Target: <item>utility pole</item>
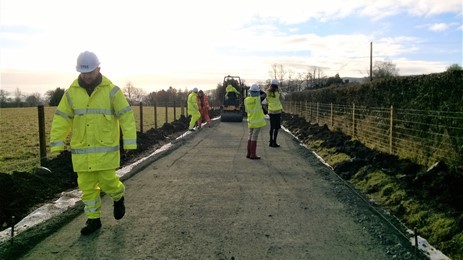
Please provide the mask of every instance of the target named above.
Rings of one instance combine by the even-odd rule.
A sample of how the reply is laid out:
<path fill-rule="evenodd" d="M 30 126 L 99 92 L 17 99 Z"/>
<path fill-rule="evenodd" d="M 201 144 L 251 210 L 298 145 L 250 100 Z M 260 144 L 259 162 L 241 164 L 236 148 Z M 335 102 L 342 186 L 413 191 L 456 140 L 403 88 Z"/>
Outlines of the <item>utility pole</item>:
<path fill-rule="evenodd" d="M 373 78 L 372 75 L 372 56 L 373 48 L 373 44 L 374 43 L 370 42 L 370 80 L 371 82 Z"/>

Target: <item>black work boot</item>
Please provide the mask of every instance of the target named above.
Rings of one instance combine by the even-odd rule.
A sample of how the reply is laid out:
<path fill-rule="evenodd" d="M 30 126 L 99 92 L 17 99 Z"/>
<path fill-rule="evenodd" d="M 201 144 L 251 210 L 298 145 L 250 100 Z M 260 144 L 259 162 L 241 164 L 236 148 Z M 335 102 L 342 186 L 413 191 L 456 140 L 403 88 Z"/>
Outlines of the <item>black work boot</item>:
<path fill-rule="evenodd" d="M 98 219 L 89 219 L 87 220 L 85 225 L 81 230 L 81 234 L 84 235 L 89 235 L 101 228 L 102 224 L 101 223 L 100 218 L 96 218 Z"/>
<path fill-rule="evenodd" d="M 117 220 L 122 219 L 124 217 L 125 213 L 124 197 L 120 197 L 122 198 L 118 201 L 114 201 L 114 209 L 113 214 L 114 212 L 114 218 Z"/>

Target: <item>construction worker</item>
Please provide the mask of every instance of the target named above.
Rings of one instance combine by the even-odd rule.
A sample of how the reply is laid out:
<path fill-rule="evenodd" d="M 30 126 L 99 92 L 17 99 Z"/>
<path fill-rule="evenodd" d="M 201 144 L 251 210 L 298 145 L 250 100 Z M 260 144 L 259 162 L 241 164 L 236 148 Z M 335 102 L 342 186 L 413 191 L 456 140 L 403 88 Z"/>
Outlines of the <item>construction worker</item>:
<path fill-rule="evenodd" d="M 114 171 L 120 166 L 120 130 L 122 130 L 124 149 L 137 149 L 136 130 L 133 112 L 122 91 L 107 78 L 100 73 L 100 62 L 94 53 L 86 51 L 78 55 L 76 70 L 81 73 L 65 92 L 58 106 L 53 119 L 50 136 L 50 146 L 51 152 L 59 152 L 64 150 L 67 135 L 72 132 L 70 143 L 72 158 L 73 169 L 77 174 L 78 186 L 82 192 L 82 200 L 85 206 L 84 210 L 88 219 L 85 226 L 81 230 L 81 235 L 88 235 L 101 228 L 100 213 L 101 204 L 100 189 L 110 196 L 114 203 L 113 214 L 115 219 L 120 220 L 125 214 L 124 196 L 125 188 Z"/>
<path fill-rule="evenodd" d="M 228 84 L 226 88 L 226 96 L 228 97 L 230 93 L 235 93 L 238 97 L 240 94 L 240 92 L 234 87 L 230 84 Z"/>
<path fill-rule="evenodd" d="M 202 90 L 199 90 L 198 95 L 198 104 L 199 108 L 200 116 L 198 120 L 198 128 L 201 128 L 202 119 L 204 116 L 204 120 L 208 123 L 207 124 L 209 128 L 211 125 L 211 121 L 209 115 L 209 110 L 211 110 L 210 106 L 209 105 L 207 96 L 206 96 Z"/>
<path fill-rule="evenodd" d="M 268 104 L 268 114 L 270 118 L 270 126 L 269 137 L 270 135 L 269 146 L 272 147 L 280 147 L 280 145 L 276 143 L 278 132 L 281 127 L 281 115 L 283 108 L 281 100 L 281 95 L 278 89 L 279 81 L 275 79 L 273 79 L 267 91 L 267 97 L 266 97 Z"/>
<path fill-rule="evenodd" d="M 246 158 L 253 159 L 260 159 L 261 157 L 257 156 L 256 153 L 257 139 L 261 128 L 265 126 L 266 124 L 264 117 L 264 113 L 262 107 L 261 100 L 265 98 L 265 93 L 262 94 L 258 85 L 254 83 L 250 88 L 250 96 L 246 97 L 244 101 L 248 124 L 249 133 L 247 147 L 247 153 Z"/>
<path fill-rule="evenodd" d="M 189 131 L 195 131 L 194 127 L 201 115 L 199 111 L 198 101 L 197 98 L 198 88 L 194 87 L 188 96 L 187 102 L 188 108 L 188 113 L 191 117 L 189 125 Z"/>
<path fill-rule="evenodd" d="M 235 105 L 235 106 L 239 105 L 238 98 L 240 96 L 240 92 L 234 87 L 230 84 L 228 84 L 225 91 L 226 91 L 225 98 L 226 104 L 224 105 Z"/>

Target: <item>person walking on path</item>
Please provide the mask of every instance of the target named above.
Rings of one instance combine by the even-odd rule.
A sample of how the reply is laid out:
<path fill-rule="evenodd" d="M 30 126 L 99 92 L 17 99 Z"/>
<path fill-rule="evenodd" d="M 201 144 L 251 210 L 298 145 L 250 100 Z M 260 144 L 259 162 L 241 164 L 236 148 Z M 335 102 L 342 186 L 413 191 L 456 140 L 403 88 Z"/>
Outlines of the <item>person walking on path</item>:
<path fill-rule="evenodd" d="M 194 127 L 201 115 L 199 111 L 199 109 L 197 97 L 198 90 L 195 86 L 188 96 L 187 102 L 188 106 L 188 114 L 192 116 L 191 117 L 189 125 L 189 130 L 191 131 L 195 131 Z"/>
<path fill-rule="evenodd" d="M 281 147 L 277 142 L 278 132 L 281 127 L 281 115 L 283 108 L 281 100 L 281 95 L 278 89 L 279 81 L 275 79 L 273 79 L 267 92 L 267 97 L 266 97 L 268 104 L 268 114 L 270 118 L 270 126 L 269 137 L 270 135 L 269 146 L 272 147 Z"/>
<path fill-rule="evenodd" d="M 88 235 L 101 228 L 100 211 L 101 206 L 100 189 L 109 194 L 114 203 L 113 214 L 115 219 L 120 220 L 125 214 L 124 196 L 125 187 L 117 176 L 115 171 L 120 165 L 120 129 L 122 132 L 124 149 L 137 149 L 135 122 L 133 112 L 122 91 L 107 78 L 100 73 L 100 62 L 94 53 L 86 51 L 78 55 L 76 70 L 81 74 L 72 83 L 63 96 L 56 110 L 52 123 L 50 137 L 50 150 L 55 153 L 64 150 L 67 136 L 72 131 L 70 143 L 72 158 L 73 169 L 77 174 L 78 187 L 82 192 L 82 200 L 85 206 L 84 211 L 88 219 L 85 225 L 81 230 L 81 235 Z"/>
<path fill-rule="evenodd" d="M 202 90 L 199 90 L 198 95 L 198 104 L 199 108 L 200 116 L 198 120 L 198 128 L 201 128 L 202 119 L 204 116 L 204 120 L 208 123 L 207 124 L 209 128 L 211 125 L 211 121 L 209 115 L 209 110 L 211 109 L 209 105 L 207 96 L 206 96 Z"/>
<path fill-rule="evenodd" d="M 261 157 L 257 156 L 256 153 L 257 139 L 261 128 L 265 126 L 266 124 L 264 117 L 264 113 L 262 108 L 261 99 L 265 98 L 265 92 L 263 98 L 259 87 L 257 84 L 253 84 L 250 88 L 250 96 L 246 97 L 244 101 L 245 105 L 245 110 L 247 114 L 247 117 L 249 133 L 247 147 L 247 153 L 246 158 L 253 159 L 260 159 Z"/>

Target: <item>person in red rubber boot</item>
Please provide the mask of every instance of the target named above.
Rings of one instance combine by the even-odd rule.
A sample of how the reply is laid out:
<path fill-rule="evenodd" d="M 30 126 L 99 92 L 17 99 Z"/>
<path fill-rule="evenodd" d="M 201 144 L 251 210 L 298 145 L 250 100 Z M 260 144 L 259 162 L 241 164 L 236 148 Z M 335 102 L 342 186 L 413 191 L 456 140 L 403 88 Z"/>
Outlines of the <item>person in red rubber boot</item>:
<path fill-rule="evenodd" d="M 264 113 L 262 108 L 261 99 L 266 98 L 261 96 L 261 92 L 259 87 L 257 84 L 253 84 L 250 88 L 250 96 L 246 97 L 244 101 L 245 105 L 245 110 L 247 114 L 247 118 L 248 124 L 249 134 L 247 146 L 247 154 L 246 158 L 253 159 L 260 159 L 260 157 L 256 155 L 257 138 L 262 127 L 264 127 L 266 124 L 264 117 Z"/>
<path fill-rule="evenodd" d="M 80 73 L 78 77 L 65 92 L 58 106 L 52 122 L 50 137 L 50 150 L 54 153 L 64 150 L 68 134 L 72 132 L 70 143 L 72 158 L 73 169 L 77 174 L 78 187 L 82 192 L 82 201 L 85 205 L 84 210 L 88 219 L 85 226 L 81 230 L 81 235 L 89 235 L 101 228 L 100 212 L 101 204 L 100 191 L 102 190 L 111 197 L 114 202 L 113 214 L 115 219 L 120 220 L 125 215 L 124 197 L 125 187 L 116 174 L 115 170 L 120 166 L 120 131 L 122 129 L 123 149 L 137 149 L 135 122 L 133 112 L 122 91 L 107 78 L 100 73 L 100 63 L 97 57 L 93 52 L 85 51 L 78 56 L 76 70 Z"/>

